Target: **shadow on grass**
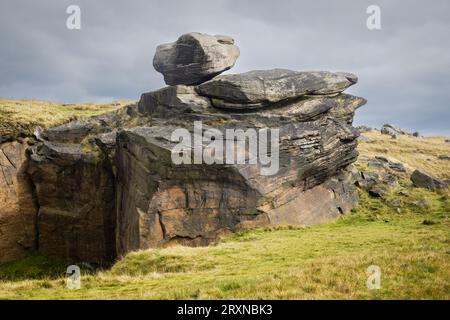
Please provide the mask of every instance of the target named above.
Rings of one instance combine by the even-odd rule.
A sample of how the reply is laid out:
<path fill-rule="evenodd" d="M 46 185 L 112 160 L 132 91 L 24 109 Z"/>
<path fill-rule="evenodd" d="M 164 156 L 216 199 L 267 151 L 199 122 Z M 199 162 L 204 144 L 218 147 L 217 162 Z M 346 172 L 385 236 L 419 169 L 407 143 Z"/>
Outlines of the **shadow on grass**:
<path fill-rule="evenodd" d="M 0 281 L 14 281 L 34 279 L 54 279 L 65 276 L 67 268 L 71 263 L 62 259 L 35 254 L 33 254 L 17 261 L 0 264 Z"/>

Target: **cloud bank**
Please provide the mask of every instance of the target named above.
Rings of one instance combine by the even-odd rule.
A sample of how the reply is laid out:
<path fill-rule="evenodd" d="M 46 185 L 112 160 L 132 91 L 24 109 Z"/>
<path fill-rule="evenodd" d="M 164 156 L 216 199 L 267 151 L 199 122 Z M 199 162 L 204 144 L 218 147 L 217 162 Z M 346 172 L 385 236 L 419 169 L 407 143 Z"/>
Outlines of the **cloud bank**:
<path fill-rule="evenodd" d="M 450 134 L 450 41 L 448 35 L 450 31 L 450 2 L 445 0 L 429 1 L 313 1 L 285 0 L 281 1 L 205 0 L 188 1 L 184 0 L 119 1 L 59 0 L 5 0 L 0 3 L 0 96 L 7 98 L 34 98 L 70 102 L 124 99 L 137 100 L 142 92 L 153 90 L 164 86 L 163 77 L 152 68 L 152 59 L 156 46 L 161 43 L 174 41 L 181 34 L 191 31 L 232 35 L 242 52 L 235 67 L 229 71 L 234 73 L 279 67 L 297 70 L 321 70 L 354 72 L 361 81 L 349 92 L 364 97 L 370 102 L 357 113 L 356 123 L 377 126 L 390 122 L 411 130 L 418 130 L 426 134 Z M 366 28 L 366 7 L 374 3 L 381 7 L 382 30 L 371 31 Z M 72 4 L 80 5 L 82 30 L 76 31 L 66 29 L 66 8 Z"/>

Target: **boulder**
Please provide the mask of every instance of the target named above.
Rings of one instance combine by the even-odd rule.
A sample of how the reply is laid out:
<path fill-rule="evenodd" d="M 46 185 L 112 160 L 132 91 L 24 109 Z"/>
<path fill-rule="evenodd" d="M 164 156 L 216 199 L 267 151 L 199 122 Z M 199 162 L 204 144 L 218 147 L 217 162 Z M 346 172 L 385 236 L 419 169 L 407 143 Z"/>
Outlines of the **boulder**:
<path fill-rule="evenodd" d="M 368 126 L 365 126 L 364 125 L 356 127 L 361 133 L 370 132 L 374 130 L 374 129 Z"/>
<path fill-rule="evenodd" d="M 234 40 L 231 37 L 218 35 L 214 36 L 200 33 L 188 33 L 181 36 L 176 42 L 161 45 L 157 47 L 153 62 L 154 68 L 159 72 L 163 74 L 166 84 L 171 85 L 197 85 L 209 80 L 227 70 L 233 67 L 240 54 L 239 48 L 234 44 Z"/>
<path fill-rule="evenodd" d="M 411 180 L 416 187 L 426 188 L 431 190 L 442 189 L 447 187 L 448 185 L 443 181 L 424 172 L 419 170 L 415 170 L 412 174 L 411 176 Z"/>
<path fill-rule="evenodd" d="M 438 158 L 440 160 L 450 160 L 450 156 L 448 155 L 439 155 Z"/>
<path fill-rule="evenodd" d="M 198 86 L 197 89 L 200 95 L 210 98 L 214 107 L 223 109 L 236 110 L 248 110 L 257 109 L 301 98 L 307 95 L 331 95 L 340 93 L 355 83 L 356 77 L 345 76 L 341 74 L 322 71 L 312 72 L 299 72 L 283 69 L 272 69 L 274 70 L 256 71 L 252 71 L 242 74 L 222 75 Z"/>

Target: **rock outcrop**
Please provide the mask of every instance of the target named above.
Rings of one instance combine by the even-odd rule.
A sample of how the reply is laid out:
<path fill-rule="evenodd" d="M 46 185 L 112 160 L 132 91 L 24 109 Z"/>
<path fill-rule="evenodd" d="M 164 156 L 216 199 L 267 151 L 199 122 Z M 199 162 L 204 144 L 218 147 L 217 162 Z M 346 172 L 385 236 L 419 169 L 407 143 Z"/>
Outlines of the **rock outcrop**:
<path fill-rule="evenodd" d="M 424 172 L 419 170 L 415 170 L 412 174 L 411 176 L 411 180 L 416 187 L 426 188 L 432 190 L 443 189 L 448 187 L 448 184 L 445 182 Z"/>
<path fill-rule="evenodd" d="M 233 67 L 240 54 L 239 48 L 234 45 L 234 41 L 231 37 L 219 35 L 214 36 L 198 33 L 189 33 L 183 35 L 175 42 L 158 46 L 153 62 L 155 69 L 163 74 L 166 84 L 171 85 L 195 85 L 206 81 Z"/>
<path fill-rule="evenodd" d="M 109 114 L 71 123 L 39 133 L 36 143 L 29 150 L 27 172 L 37 199 L 35 234 L 36 248 L 43 253 L 103 264 L 132 250 L 181 244 L 194 246 L 212 244 L 221 235 L 243 229 L 269 225 L 310 225 L 329 221 L 350 210 L 358 202 L 354 182 L 360 178 L 351 165 L 358 157 L 356 149 L 359 132 L 352 125 L 355 110 L 366 103 L 364 99 L 343 93 L 345 89 L 357 82 L 357 77 L 349 73 L 315 72 L 299 72 L 281 69 L 216 76 L 234 64 L 239 52 L 230 37 L 189 34 L 180 38 L 176 43 L 159 47 L 155 57 L 155 68 L 163 73 L 168 84 L 175 85 L 141 95 L 139 103 Z M 201 162 L 175 164 L 173 157 L 181 142 L 172 135 L 177 130 L 184 130 L 193 141 L 200 141 L 199 145 L 184 142 L 183 149 L 195 158 L 200 149 Z M 210 147 L 212 142 L 225 144 L 224 153 Z M 265 159 L 277 160 L 273 162 L 261 161 L 261 150 L 265 151 Z M 265 136 L 270 143 L 265 145 L 258 140 Z M 228 152 L 234 155 L 228 162 Z"/>

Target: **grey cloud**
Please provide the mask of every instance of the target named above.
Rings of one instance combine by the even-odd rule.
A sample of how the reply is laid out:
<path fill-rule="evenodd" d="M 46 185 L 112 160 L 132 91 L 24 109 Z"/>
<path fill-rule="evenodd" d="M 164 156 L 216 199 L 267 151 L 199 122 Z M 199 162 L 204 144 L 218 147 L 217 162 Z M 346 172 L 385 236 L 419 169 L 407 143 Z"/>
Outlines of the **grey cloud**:
<path fill-rule="evenodd" d="M 42 0 L 38 1 L 7 0 L 0 2 L 0 97 L 33 98 L 63 101 L 104 101 L 114 99 L 138 99 L 140 93 L 164 86 L 161 75 L 152 69 L 152 59 L 155 47 L 161 43 L 175 40 L 180 34 L 190 31 L 227 34 L 234 37 L 241 49 L 241 56 L 232 72 L 281 67 L 299 70 L 340 70 L 357 73 L 361 82 L 349 92 L 366 97 L 370 102 L 357 113 L 356 123 L 377 126 L 390 122 L 429 134 L 450 134 L 449 78 L 450 62 L 449 20 L 447 16 L 450 6 L 449 1 L 348 1 L 308 1 L 288 0 L 278 1 L 208 0 L 136 1 Z M 69 4 L 79 4 L 82 11 L 82 31 L 70 31 L 65 28 L 66 9 Z M 369 31 L 365 26 L 367 6 L 374 3 L 380 5 L 382 12 L 382 31 Z"/>

